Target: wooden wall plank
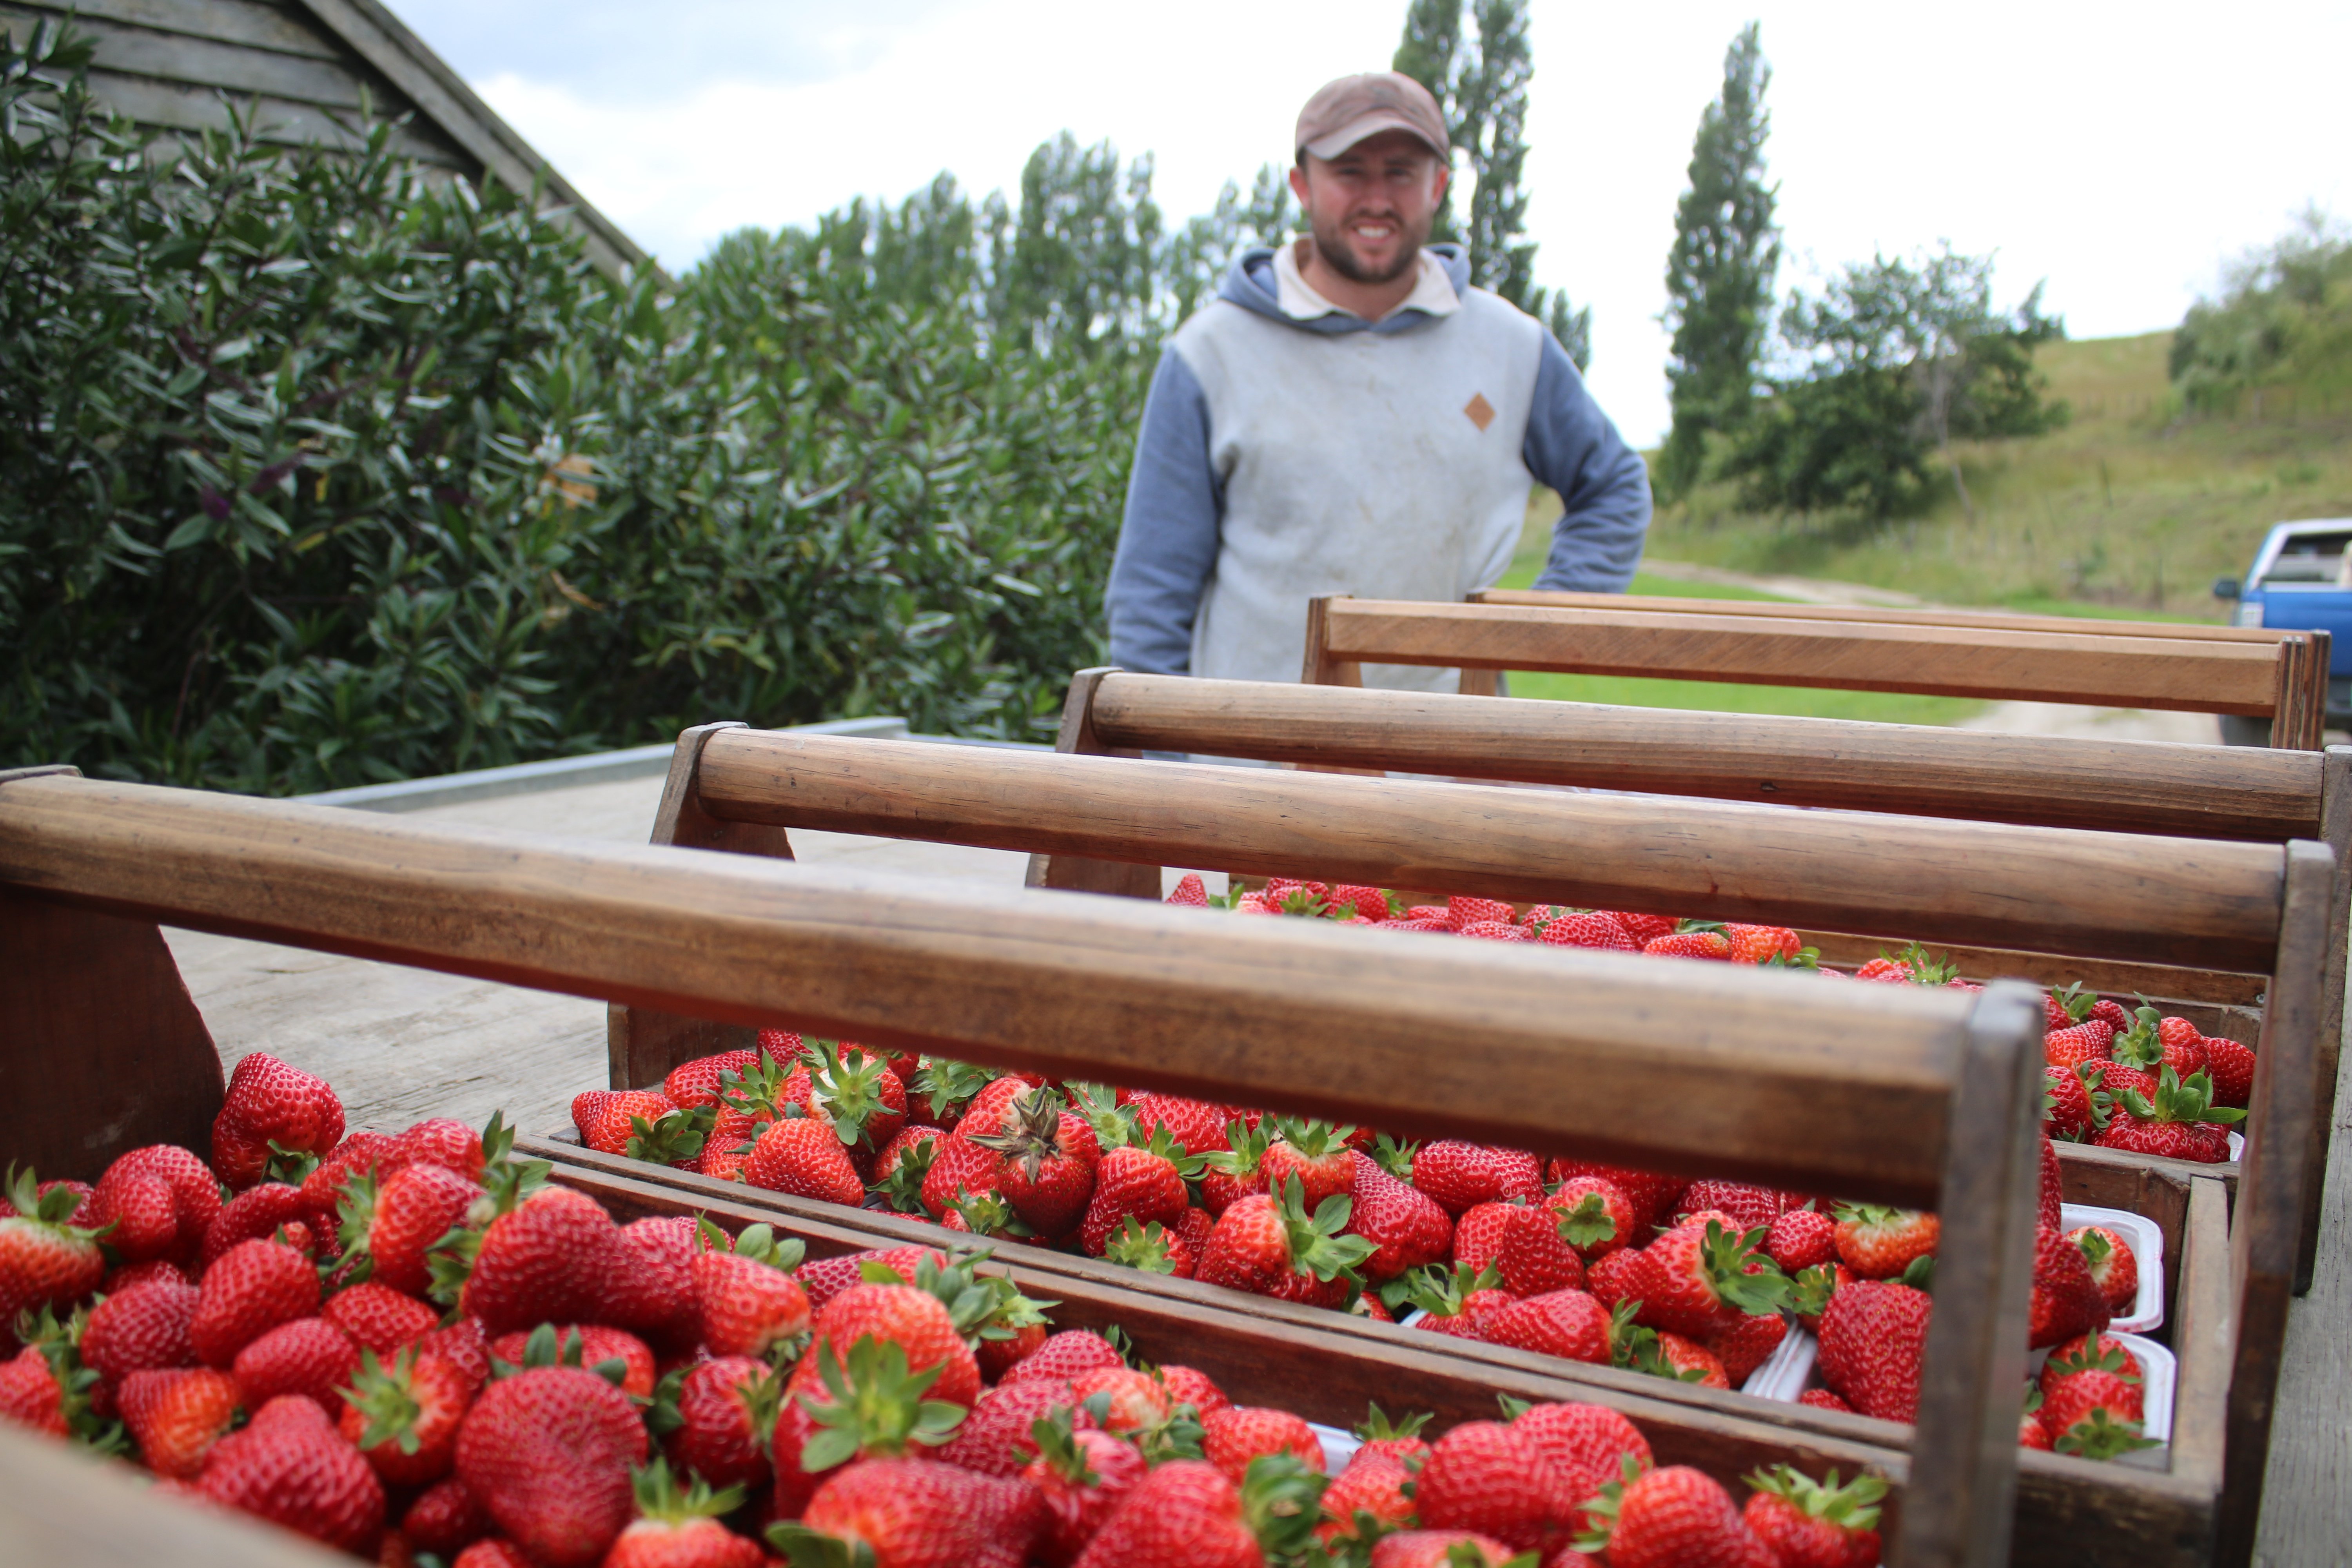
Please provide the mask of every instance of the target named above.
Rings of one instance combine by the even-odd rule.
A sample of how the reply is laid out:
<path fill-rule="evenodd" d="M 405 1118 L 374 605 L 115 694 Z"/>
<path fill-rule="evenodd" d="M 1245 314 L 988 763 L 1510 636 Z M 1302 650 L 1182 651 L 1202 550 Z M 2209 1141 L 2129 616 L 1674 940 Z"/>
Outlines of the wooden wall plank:
<path fill-rule="evenodd" d="M 2250 971 L 2267 968 L 2276 939 L 2282 851 L 2267 847 L 1684 801 L 1666 813 L 1642 797 L 1533 791 L 946 747 L 735 731 L 716 738 L 703 753 L 701 790 L 709 808 L 752 821 L 996 847 L 1481 893 L 1486 896 L 1915 935 L 1923 941 Z M 2142 911 L 2164 909 L 2160 926 Z"/>
<path fill-rule="evenodd" d="M 361 82 L 368 79 L 381 112 L 390 116 L 407 110 L 407 101 L 352 59 L 325 59 L 124 25 L 84 16 L 76 25 L 96 42 L 94 67 L 109 72 L 348 110 L 359 107 Z"/>
<path fill-rule="evenodd" d="M 1108 744 L 1154 750 L 1790 805 L 2198 837 L 2283 839 L 2318 832 L 2320 765 L 2309 752 L 1989 733 L 1778 716 L 1742 715 L 1503 699 L 1466 702 L 1454 695 L 1115 673 L 1102 677 L 1091 700 L 1090 721 Z"/>
<path fill-rule="evenodd" d="M 0 879 L 48 896 L 192 927 L 471 974 L 730 1022 L 793 1024 L 816 1033 L 1323 1114 L 1423 1135 L 1451 1136 L 1921 1203 L 1942 1181 L 1943 1119 L 1968 994 L 1892 987 L 1832 987 L 1803 976 L 1699 964 L 1662 990 L 1654 960 L 1488 944 L 1414 944 L 1307 922 L 1230 921 L 1132 900 L 968 887 L 740 857 L 506 838 L 325 808 L 54 776 L 0 784 Z M 1629 1119 L 1622 1106 L 1676 1104 L 1675 1118 Z"/>
<path fill-rule="evenodd" d="M 1604 610 L 1637 610 L 1820 621 L 2036 631 L 2069 630 L 2098 635 L 2273 644 L 2288 634 L 2276 629 L 2178 622 L 2115 620 L 1944 607 L 1925 608 L 1776 603 L 1766 601 L 1693 598 L 1666 595 L 1606 595 L 1555 591 L 1489 589 L 1467 595 L 1465 603 Z"/>
<path fill-rule="evenodd" d="M 142 125 L 181 131 L 227 130 L 231 123 L 231 103 L 212 89 L 123 75 L 93 72 L 93 90 L 106 102 Z M 342 119 L 319 106 L 267 98 L 236 100 L 237 111 L 249 115 L 262 142 L 348 152 L 363 148 L 366 139 Z M 401 155 L 429 163 L 457 168 L 458 155 L 414 121 L 394 132 L 394 146 Z"/>
<path fill-rule="evenodd" d="M 1799 621 L 1718 615 L 1681 615 L 1334 598 L 1327 610 L 1326 659 L 1588 673 L 2267 715 L 2277 703 L 2278 649 L 2259 645 L 1990 629 Z"/>
<path fill-rule="evenodd" d="M 2219 1182 L 2199 1176 L 2189 1179 L 2183 1241 L 2168 1253 L 2168 1265 L 2176 1271 L 2168 1284 L 2171 1344 L 2179 1367 L 2170 1442 L 2172 1471 L 2218 1490 L 2222 1481 L 2229 1381 L 2235 1363 L 2227 1196 Z M 2182 1255 L 2176 1265 L 2171 1253 Z"/>
<path fill-rule="evenodd" d="M 305 16 L 261 0 L 12 0 L 2 11 L 49 14 L 62 19 L 70 12 L 85 28 L 95 21 L 106 21 L 226 44 L 331 61 L 348 58 L 348 53 Z"/>
<path fill-rule="evenodd" d="M 1024 879 L 1027 886 L 1157 900 L 1162 891 L 1160 865 L 1096 859 L 1076 856 L 1034 853 Z M 1094 729 L 1091 713 L 1095 687 L 1112 670 L 1099 667 L 1077 671 L 1071 679 L 1055 751 L 1064 755 L 1108 755 L 1138 759 L 1139 751 L 1108 744 Z"/>

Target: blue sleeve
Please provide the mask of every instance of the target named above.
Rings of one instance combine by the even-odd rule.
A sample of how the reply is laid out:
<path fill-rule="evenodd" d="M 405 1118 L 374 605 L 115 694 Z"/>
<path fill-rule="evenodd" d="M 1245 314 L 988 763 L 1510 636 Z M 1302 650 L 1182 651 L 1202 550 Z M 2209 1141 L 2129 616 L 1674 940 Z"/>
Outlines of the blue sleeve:
<path fill-rule="evenodd" d="M 1223 504 L 1223 487 L 1211 458 L 1209 416 L 1205 395 L 1194 374 L 1172 348 L 1163 352 L 1149 393 L 1125 506 L 1122 526 L 1106 595 L 1111 661 L 1124 668 L 1145 673 L 1188 674 L 1194 618 L 1218 554 Z"/>
<path fill-rule="evenodd" d="M 1592 592 L 1623 592 L 1641 560 L 1652 507 L 1646 464 L 1624 441 L 1591 396 L 1572 362 L 1550 333 L 1546 332 L 1522 458 L 1534 478 L 1559 492 L 1566 509 L 1556 526 L 1548 562 L 1533 585 L 1538 589 Z"/>

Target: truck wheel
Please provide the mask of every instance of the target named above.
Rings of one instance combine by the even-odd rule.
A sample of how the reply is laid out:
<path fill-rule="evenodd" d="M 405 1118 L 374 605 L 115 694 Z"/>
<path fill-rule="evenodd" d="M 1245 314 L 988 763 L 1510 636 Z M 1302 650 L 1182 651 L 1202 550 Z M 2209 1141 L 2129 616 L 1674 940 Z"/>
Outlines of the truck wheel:
<path fill-rule="evenodd" d="M 2267 747 L 2271 744 L 2272 720 L 2225 714 L 2220 716 L 2222 741 L 2225 745 Z"/>

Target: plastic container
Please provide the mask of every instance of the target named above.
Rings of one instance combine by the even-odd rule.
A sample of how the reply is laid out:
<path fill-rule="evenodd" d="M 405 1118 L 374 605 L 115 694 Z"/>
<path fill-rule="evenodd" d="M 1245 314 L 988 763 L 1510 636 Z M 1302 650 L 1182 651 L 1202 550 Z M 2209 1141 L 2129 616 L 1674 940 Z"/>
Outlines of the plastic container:
<path fill-rule="evenodd" d="M 2116 1333 L 2112 1336 L 2125 1344 L 2138 1361 L 2142 1369 L 2143 1430 L 2146 1436 L 2168 1444 L 2171 1430 L 2178 1372 L 2175 1355 L 2164 1345 L 2135 1334 Z"/>
<path fill-rule="evenodd" d="M 1791 1404 L 1811 1383 L 1819 1346 L 1814 1336 L 1793 1323 L 1773 1353 L 1756 1368 L 1739 1391 L 1752 1396 Z"/>
<path fill-rule="evenodd" d="M 2065 1205 L 2062 1206 L 2062 1225 L 2068 1231 L 2089 1226 L 2102 1226 L 2121 1234 L 2133 1252 L 2137 1272 L 2137 1296 L 2128 1310 L 2114 1314 L 2108 1331 L 2118 1334 L 2144 1332 L 2161 1326 L 2165 1321 L 2163 1235 L 2158 1224 L 2135 1213 L 2089 1205 Z"/>
<path fill-rule="evenodd" d="M 1361 1445 L 1360 1440 L 1352 1432 L 1310 1421 L 1309 1426 L 1322 1446 L 1325 1458 L 1325 1472 L 1335 1478 L 1343 1471 L 1353 1455 Z"/>

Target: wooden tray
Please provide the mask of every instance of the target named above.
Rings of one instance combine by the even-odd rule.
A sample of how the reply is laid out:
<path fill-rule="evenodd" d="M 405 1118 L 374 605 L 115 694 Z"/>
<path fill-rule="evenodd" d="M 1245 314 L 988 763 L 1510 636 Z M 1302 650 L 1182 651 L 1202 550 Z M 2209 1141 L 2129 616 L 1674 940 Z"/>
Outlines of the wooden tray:
<path fill-rule="evenodd" d="M 1448 1135 L 1666 1166 L 1695 1166 L 1939 1207 L 1946 1237 L 1911 1462 L 1890 1563 L 1990 1565 L 2005 1557 L 2018 1470 L 2014 1426 L 2036 1202 L 2041 1005 L 2029 987 L 2000 984 L 1980 994 L 1831 986 L 1756 971 L 1673 977 L 1676 1031 L 1654 1038 L 1662 991 L 1657 965 L 1616 955 L 1368 949 L 1355 933 L 1291 922 L 1256 931 L 1150 905 L 1020 889 L 986 890 L 741 856 L 707 856 L 420 827 L 365 814 L 49 774 L 0 782 L 0 902 L 28 925 L 58 907 L 81 911 L 101 949 L 133 954 L 158 921 L 751 1024 L 772 1023 L 1060 1076 L 1101 1078 Z M 106 1008 L 30 984 L 22 952 L 0 948 L 13 1100 L 0 1157 L 22 1159 L 18 1128 L 50 1121 L 78 1135 L 58 1174 L 93 1175 L 134 1140 L 32 1068 L 117 1043 L 186 1000 L 174 974 L 129 962 L 89 972 Z M 209 1054 L 199 1032 L 172 1031 L 140 1064 L 191 1089 L 138 1125 L 136 1139 L 204 1145 L 219 1096 L 162 1056 Z"/>

